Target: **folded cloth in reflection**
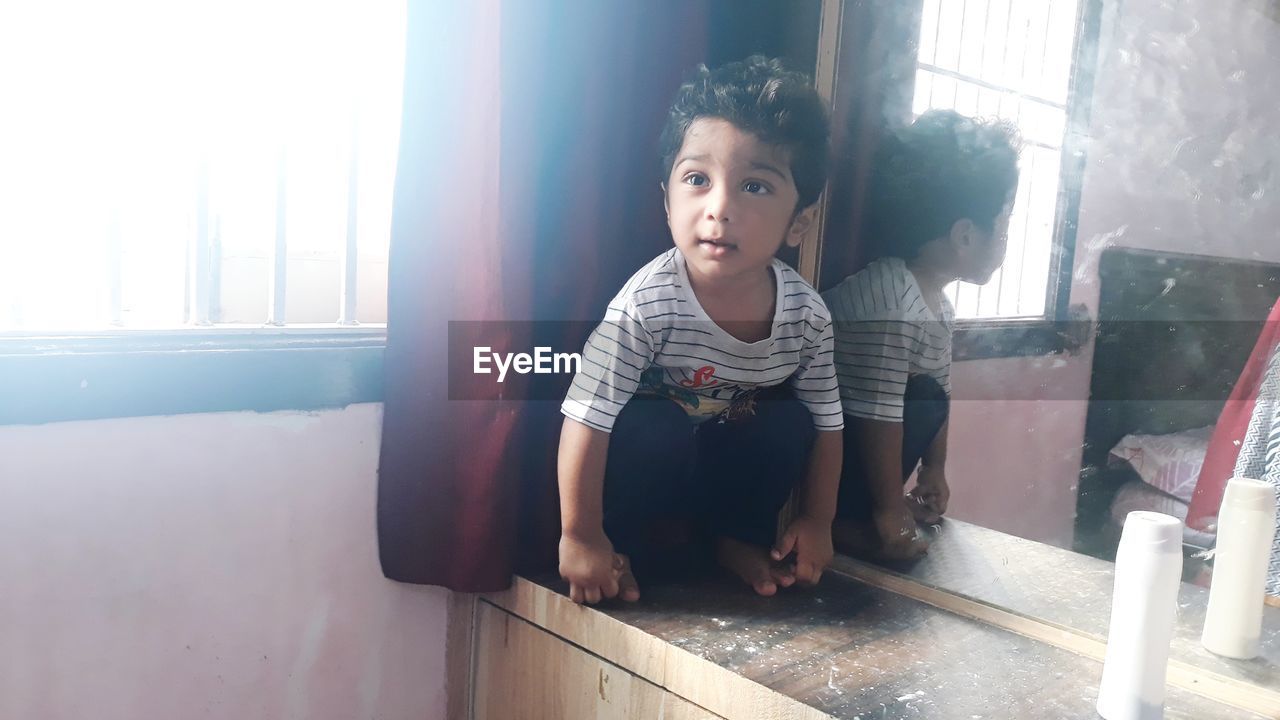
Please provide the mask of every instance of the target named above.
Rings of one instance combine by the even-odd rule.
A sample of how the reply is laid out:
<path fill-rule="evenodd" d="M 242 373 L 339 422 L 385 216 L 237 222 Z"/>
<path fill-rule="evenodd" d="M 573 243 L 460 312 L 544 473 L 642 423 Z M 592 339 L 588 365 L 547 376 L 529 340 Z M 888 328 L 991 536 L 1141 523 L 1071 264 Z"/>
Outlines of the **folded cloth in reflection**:
<path fill-rule="evenodd" d="M 1109 461 L 1113 463 L 1119 462 L 1128 464 L 1146 484 L 1175 498 L 1183 503 L 1184 508 L 1190 501 L 1197 484 L 1214 427 L 1208 426 L 1174 433 L 1153 435 L 1135 433 L 1127 435 L 1111 450 Z M 1185 517 L 1185 511 L 1180 518 Z"/>

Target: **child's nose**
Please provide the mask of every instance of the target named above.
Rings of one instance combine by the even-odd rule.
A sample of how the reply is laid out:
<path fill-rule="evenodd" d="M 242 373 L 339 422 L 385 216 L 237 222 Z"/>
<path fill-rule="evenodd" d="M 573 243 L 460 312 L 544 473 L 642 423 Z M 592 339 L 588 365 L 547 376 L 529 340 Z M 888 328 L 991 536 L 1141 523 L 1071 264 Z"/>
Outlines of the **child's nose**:
<path fill-rule="evenodd" d="M 706 219 L 714 222 L 723 223 L 729 222 L 732 210 L 731 205 L 730 194 L 725 188 L 723 184 L 713 189 L 707 194 Z"/>

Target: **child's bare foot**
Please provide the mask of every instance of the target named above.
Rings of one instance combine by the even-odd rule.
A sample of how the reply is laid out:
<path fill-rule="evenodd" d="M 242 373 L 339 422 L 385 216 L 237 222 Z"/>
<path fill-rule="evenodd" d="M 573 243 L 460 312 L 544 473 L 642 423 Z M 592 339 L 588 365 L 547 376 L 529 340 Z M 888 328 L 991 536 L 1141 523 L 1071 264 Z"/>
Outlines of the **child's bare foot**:
<path fill-rule="evenodd" d="M 772 561 L 768 549 L 752 545 L 728 538 L 718 538 L 716 548 L 717 562 L 723 567 L 731 571 L 752 587 L 760 596 L 773 596 L 780 587 L 788 587 L 795 583 L 794 576 L 789 569 Z"/>
<path fill-rule="evenodd" d="M 832 536 L 834 549 L 838 552 L 855 558 L 871 560 L 877 558 L 882 544 L 873 523 L 869 522 L 864 523 L 838 519 L 832 525 Z"/>
<path fill-rule="evenodd" d="M 904 538 L 900 542 L 884 543 L 874 523 L 869 522 L 861 523 L 838 519 L 832 526 L 833 545 L 836 551 L 854 558 L 872 562 L 893 564 L 906 562 L 918 559 L 927 551 L 928 543 L 918 537 Z"/>
<path fill-rule="evenodd" d="M 622 600 L 628 602 L 634 602 L 638 600 L 640 596 L 639 588 L 631 568 L 629 559 L 626 555 L 618 554 L 617 556 L 621 562 L 619 569 L 619 576 L 617 580 L 618 586 L 618 597 Z"/>

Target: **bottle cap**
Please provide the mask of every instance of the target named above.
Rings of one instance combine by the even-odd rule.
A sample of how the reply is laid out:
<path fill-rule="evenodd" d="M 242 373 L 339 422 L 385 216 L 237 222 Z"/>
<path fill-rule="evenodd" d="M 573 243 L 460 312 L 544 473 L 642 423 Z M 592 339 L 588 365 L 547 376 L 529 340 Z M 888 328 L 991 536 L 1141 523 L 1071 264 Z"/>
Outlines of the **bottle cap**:
<path fill-rule="evenodd" d="M 1223 510 L 1230 508 L 1243 511 L 1262 511 L 1270 514 L 1275 512 L 1276 495 L 1275 490 L 1267 483 L 1259 480 L 1237 477 L 1230 479 L 1227 485 L 1222 505 Z"/>
<path fill-rule="evenodd" d="M 1122 531 L 1121 544 L 1143 546 L 1150 550 L 1181 549 L 1182 539 L 1182 522 L 1176 518 L 1165 514 L 1147 511 L 1135 511 L 1128 514 Z"/>

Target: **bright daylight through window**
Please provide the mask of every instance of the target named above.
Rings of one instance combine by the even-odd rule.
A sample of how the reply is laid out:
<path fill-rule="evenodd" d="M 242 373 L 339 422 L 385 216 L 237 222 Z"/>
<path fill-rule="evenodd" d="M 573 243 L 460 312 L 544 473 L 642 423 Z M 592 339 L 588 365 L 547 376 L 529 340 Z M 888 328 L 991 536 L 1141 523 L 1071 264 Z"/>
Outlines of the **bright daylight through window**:
<path fill-rule="evenodd" d="M 405 18 L 404 0 L 340 0 L 316 3 L 284 0 L 230 0 L 214 3 L 155 0 L 5 3 L 0 8 L 0 241 L 0 332 L 10 334 L 194 327 L 381 324 L 386 321 L 386 269 L 402 89 Z"/>
<path fill-rule="evenodd" d="M 926 0 L 921 28 L 913 108 L 917 115 L 931 108 L 951 108 L 962 114 L 1001 118 L 1015 123 L 1023 135 L 1020 184 L 1010 225 L 1008 250 L 1004 267 L 983 287 L 962 283 L 948 289 L 959 319 L 1022 318 L 1044 316 L 1051 290 L 1052 252 L 1061 185 L 1062 149 L 1068 115 L 1068 93 L 1078 25 L 1078 0 Z"/>

